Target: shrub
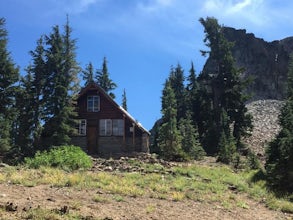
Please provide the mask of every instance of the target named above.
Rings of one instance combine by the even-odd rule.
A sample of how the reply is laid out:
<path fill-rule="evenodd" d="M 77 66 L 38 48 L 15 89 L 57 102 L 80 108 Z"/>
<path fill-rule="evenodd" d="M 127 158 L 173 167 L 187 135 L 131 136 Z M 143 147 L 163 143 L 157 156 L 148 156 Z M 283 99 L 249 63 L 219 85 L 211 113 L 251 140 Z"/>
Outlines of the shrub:
<path fill-rule="evenodd" d="M 79 169 L 84 168 L 82 169 L 90 168 L 92 165 L 92 161 L 88 155 L 83 151 L 79 147 L 71 145 L 68 146 L 66 145 L 63 146 L 55 147 L 48 151 L 44 151 L 42 152 L 38 151 L 33 158 L 25 158 L 25 164 L 30 168 L 39 168 L 40 166 L 57 167 L 66 170 L 70 171 Z"/>
<path fill-rule="evenodd" d="M 257 170 L 262 168 L 261 163 L 256 155 L 250 150 L 247 157 L 247 162 L 250 169 L 252 169 Z"/>

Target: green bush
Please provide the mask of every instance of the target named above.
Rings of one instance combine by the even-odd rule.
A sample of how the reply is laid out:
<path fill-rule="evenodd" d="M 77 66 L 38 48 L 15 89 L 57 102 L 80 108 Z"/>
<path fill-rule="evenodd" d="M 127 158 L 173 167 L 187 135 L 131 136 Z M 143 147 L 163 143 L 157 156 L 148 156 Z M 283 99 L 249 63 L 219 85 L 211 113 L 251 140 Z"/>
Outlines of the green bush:
<path fill-rule="evenodd" d="M 67 146 L 63 146 L 55 147 L 48 151 L 44 151 L 42 152 L 38 151 L 33 158 L 25 158 L 25 164 L 30 168 L 38 168 L 41 166 L 53 167 L 57 167 L 66 170 L 71 171 L 73 170 L 90 168 L 92 165 L 92 161 L 88 155 L 83 151 L 79 147 L 71 145 Z"/>

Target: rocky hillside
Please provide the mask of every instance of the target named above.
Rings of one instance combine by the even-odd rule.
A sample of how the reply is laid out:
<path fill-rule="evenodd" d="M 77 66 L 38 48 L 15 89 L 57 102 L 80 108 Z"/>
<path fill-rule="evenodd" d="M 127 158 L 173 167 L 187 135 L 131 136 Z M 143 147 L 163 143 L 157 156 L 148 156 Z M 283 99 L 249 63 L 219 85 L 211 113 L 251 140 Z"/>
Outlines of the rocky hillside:
<path fill-rule="evenodd" d="M 248 137 L 245 141 L 248 147 L 252 149 L 263 162 L 265 158 L 265 149 L 267 145 L 276 135 L 280 131 L 280 127 L 278 123 L 278 116 L 280 113 L 281 108 L 283 104 L 283 101 L 275 100 L 257 100 L 259 101 L 254 101 L 248 104 L 247 105 L 248 110 L 253 116 L 253 127 L 254 125 L 253 131 L 250 137 Z"/>
<path fill-rule="evenodd" d="M 229 41 L 234 42 L 234 46 L 232 50 L 232 53 L 238 67 L 240 68 L 244 68 L 243 77 L 246 78 L 250 78 L 252 82 L 247 91 L 252 95 L 252 100 L 269 99 L 275 99 L 282 100 L 285 96 L 285 87 L 288 68 L 289 56 L 293 51 L 293 37 L 288 38 L 271 42 L 267 42 L 260 38 L 255 37 L 253 33 L 246 33 L 246 30 L 238 30 L 228 27 L 224 27 L 224 35 Z M 203 71 L 208 71 L 213 69 L 212 61 L 208 60 L 206 63 Z"/>

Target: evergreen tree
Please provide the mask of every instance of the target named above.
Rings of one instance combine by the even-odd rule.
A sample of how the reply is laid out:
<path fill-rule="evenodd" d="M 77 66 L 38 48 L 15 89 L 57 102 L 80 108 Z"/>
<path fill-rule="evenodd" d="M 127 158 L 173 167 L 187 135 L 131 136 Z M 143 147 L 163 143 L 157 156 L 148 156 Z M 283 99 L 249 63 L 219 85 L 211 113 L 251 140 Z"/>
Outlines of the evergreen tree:
<path fill-rule="evenodd" d="M 150 141 L 150 153 L 155 153 L 159 155 L 163 155 L 162 154 L 161 150 L 158 144 L 158 139 L 159 129 L 162 123 L 162 119 L 160 119 L 156 121 L 154 125 L 150 131 L 151 132 Z"/>
<path fill-rule="evenodd" d="M 53 146 L 58 146 L 68 144 L 70 140 L 70 134 L 74 132 L 75 121 L 73 119 L 75 115 L 73 104 L 73 96 L 77 88 L 76 83 L 77 73 L 79 69 L 75 60 L 75 41 L 71 39 L 71 30 L 67 22 L 65 26 L 65 35 L 60 34 L 59 28 L 58 26 L 54 26 L 51 34 L 45 39 L 48 46 L 46 53 L 47 60 L 46 67 L 46 81 L 44 89 L 44 107 L 45 112 L 44 125 L 44 129 L 42 135 L 44 141 L 43 143 L 46 147 Z"/>
<path fill-rule="evenodd" d="M 17 123 L 18 121 L 18 135 L 16 144 L 19 148 L 21 153 L 25 156 L 29 156 L 33 155 L 40 144 L 40 137 L 42 129 L 43 111 L 44 110 L 43 103 L 43 94 L 45 83 L 46 61 L 44 43 L 43 36 L 37 41 L 37 45 L 35 51 L 29 51 L 32 58 L 32 64 L 29 65 L 26 70 L 27 71 L 27 75 L 21 79 L 21 83 L 20 86 L 21 92 L 17 99 L 17 107 L 19 113 Z"/>
<path fill-rule="evenodd" d="M 202 73 L 199 77 L 202 88 L 201 94 L 204 94 L 201 105 L 206 107 L 205 111 L 207 115 L 205 119 L 201 122 L 201 126 L 206 127 L 200 131 L 202 132 L 202 137 L 209 137 L 214 135 L 214 141 L 209 145 L 205 145 L 205 148 L 213 148 L 216 144 L 217 148 L 216 151 L 218 151 L 221 137 L 224 130 L 221 117 L 222 109 L 227 113 L 227 120 L 228 125 L 226 129 L 225 134 L 232 133 L 237 145 L 238 150 L 242 147 L 241 138 L 242 136 L 247 135 L 247 130 L 252 129 L 251 120 L 251 116 L 247 114 L 247 110 L 244 103 L 246 100 L 242 92 L 244 85 L 240 78 L 240 70 L 235 67 L 234 60 L 231 51 L 233 44 L 226 40 L 222 32 L 222 28 L 218 23 L 216 19 L 209 17 L 205 19 L 201 18 L 200 21 L 205 29 L 205 37 L 204 41 L 206 46 L 210 48 L 210 51 L 202 51 L 203 55 L 209 55 L 210 62 L 213 63 L 213 69 L 209 69 Z M 230 125 L 233 126 L 231 132 Z M 209 107 L 210 111 L 206 112 Z"/>
<path fill-rule="evenodd" d="M 81 70 L 76 60 L 76 39 L 72 39 L 72 28 L 70 27 L 68 15 L 67 16 L 66 24 L 64 26 L 64 34 L 62 35 L 64 47 L 63 49 L 64 63 L 64 73 L 68 78 L 68 82 L 66 82 L 70 85 L 68 87 L 69 99 L 73 99 L 71 98 L 80 91 L 80 85 L 78 75 Z"/>
<path fill-rule="evenodd" d="M 127 112 L 127 101 L 126 92 L 124 88 L 122 98 L 122 106 Z"/>
<path fill-rule="evenodd" d="M 34 153 L 34 139 L 33 135 L 34 129 L 34 122 L 33 124 L 35 110 L 34 101 L 34 94 L 32 90 L 32 86 L 33 78 L 32 74 L 29 72 L 26 76 L 21 79 L 19 91 L 16 97 L 16 106 L 18 110 L 17 121 L 17 134 L 15 144 L 16 148 L 21 155 L 25 157 L 26 156 L 32 156 Z"/>
<path fill-rule="evenodd" d="M 276 137 L 269 145 L 266 152 L 267 157 L 265 166 L 266 168 L 268 180 L 268 184 L 274 189 L 287 192 L 293 194 L 293 55 L 291 55 L 290 59 L 288 75 L 287 86 L 287 98 L 285 104 L 282 109 L 279 117 L 279 121 L 281 128 L 280 132 Z"/>
<path fill-rule="evenodd" d="M 90 83 L 94 82 L 94 70 L 93 66 L 91 62 L 89 62 L 86 67 L 85 70 L 82 71 L 83 76 L 83 80 L 85 80 L 85 86 L 89 84 Z"/>
<path fill-rule="evenodd" d="M 96 79 L 99 86 L 103 89 L 114 99 L 115 97 L 114 93 L 110 92 L 113 90 L 118 86 L 109 78 L 109 75 L 107 65 L 107 61 L 105 56 L 104 58 L 102 67 L 102 71 L 101 72 L 97 71 L 97 74 Z"/>
<path fill-rule="evenodd" d="M 8 41 L 7 36 L 8 34 L 5 28 L 5 19 L 0 17 L 0 154 L 2 154 L 8 150 L 9 150 L 12 145 L 13 140 L 12 135 L 13 121 L 15 121 L 15 97 L 17 89 L 15 84 L 18 80 L 19 75 L 19 71 L 13 62 L 9 52 L 7 50 L 7 43 Z"/>
<path fill-rule="evenodd" d="M 190 158 L 195 159 L 197 160 L 202 159 L 205 154 L 205 152 L 202 147 L 199 141 L 199 136 L 196 127 L 194 127 L 190 112 L 187 112 L 186 117 L 187 118 L 181 118 L 179 122 L 179 127 L 180 133 L 182 137 L 182 149 Z"/>
<path fill-rule="evenodd" d="M 228 117 L 226 112 L 222 107 L 221 112 L 221 126 L 222 124 L 219 140 L 218 148 L 219 151 L 217 160 L 224 163 L 228 164 L 232 162 L 236 152 L 236 147 L 235 143 L 234 138 L 231 133 L 229 128 Z"/>
<path fill-rule="evenodd" d="M 184 76 L 184 72 L 180 64 L 179 63 L 175 69 L 171 68 L 171 72 L 169 78 L 170 84 L 174 92 L 176 101 L 177 111 L 177 115 L 176 117 L 177 121 L 178 121 L 185 116 L 186 108 L 185 110 L 186 105 L 185 100 L 185 95 L 184 80 L 185 80 Z"/>
<path fill-rule="evenodd" d="M 167 80 L 164 87 L 163 91 L 162 100 L 162 112 L 163 116 L 162 118 L 163 122 L 159 129 L 158 138 L 158 145 L 162 153 L 163 157 L 169 160 L 176 160 L 182 157 L 181 138 L 179 131 L 177 128 L 177 122 L 176 115 L 177 117 L 176 103 L 175 94 L 171 86 L 171 82 Z"/>
<path fill-rule="evenodd" d="M 190 73 L 188 77 L 187 77 L 186 96 L 186 110 L 190 112 L 192 117 L 193 123 L 196 127 L 198 125 L 199 121 L 199 113 L 200 115 L 199 108 L 199 84 L 198 84 L 193 63 L 191 63 L 191 68 L 189 72 Z"/>
<path fill-rule="evenodd" d="M 200 74 L 198 78 L 199 83 L 198 100 L 199 111 L 198 112 L 198 123 L 197 121 L 200 140 L 200 141 L 206 152 L 210 155 L 215 155 L 218 151 L 218 142 L 220 134 L 217 130 L 218 130 L 218 127 L 216 123 L 216 118 L 215 120 L 216 115 L 212 113 L 214 112 L 212 101 L 213 103 L 212 94 L 212 90 L 210 86 L 210 80 L 208 76 L 201 74 Z"/>

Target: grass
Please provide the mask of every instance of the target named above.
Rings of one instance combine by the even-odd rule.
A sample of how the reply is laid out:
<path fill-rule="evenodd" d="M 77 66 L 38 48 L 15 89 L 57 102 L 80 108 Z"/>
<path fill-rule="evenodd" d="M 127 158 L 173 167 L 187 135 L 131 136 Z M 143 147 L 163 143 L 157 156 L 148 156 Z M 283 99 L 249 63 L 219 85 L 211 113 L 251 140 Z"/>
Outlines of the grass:
<path fill-rule="evenodd" d="M 63 214 L 61 213 L 57 210 L 50 210 L 42 208 L 34 208 L 36 209 L 32 209 L 27 212 L 22 213 L 21 219 L 43 220 L 74 220 L 74 219 L 78 220 L 83 219 L 88 219 L 75 213 L 69 213 Z M 1 214 L 0 216 L 1 218 Z"/>
<path fill-rule="evenodd" d="M 108 203 L 109 201 L 110 200 L 100 195 L 96 195 L 93 199 L 94 202 L 101 203 Z"/>
<path fill-rule="evenodd" d="M 124 202 L 124 198 L 122 196 L 118 195 L 114 195 L 113 198 L 114 201 L 119 202 Z"/>
<path fill-rule="evenodd" d="M 56 187 L 72 187 L 77 189 L 97 189 L 107 194 L 111 194 L 114 201 L 120 202 L 124 201 L 126 197 L 144 197 L 155 198 L 179 202 L 179 201 L 190 200 L 202 202 L 209 202 L 221 204 L 225 209 L 230 210 L 236 207 L 247 209 L 251 207 L 241 198 L 249 197 L 255 201 L 264 202 L 270 209 L 293 213 L 293 205 L 288 198 L 279 199 L 271 193 L 267 191 L 264 180 L 253 178 L 257 175 L 257 171 L 245 171 L 237 173 L 227 166 L 222 165 L 211 167 L 200 165 L 190 165 L 188 166 L 179 166 L 171 168 L 170 172 L 165 172 L 163 175 L 159 172 L 149 173 L 145 174 L 139 173 L 121 173 L 99 172 L 97 173 L 79 170 L 70 172 L 57 168 L 43 167 L 36 169 L 29 169 L 26 167 L 13 167 L 3 168 L 0 174 L 0 183 L 7 182 L 28 186 L 34 186 L 42 184 L 46 184 Z M 109 202 L 108 198 L 97 195 L 92 198 L 94 202 L 102 203 Z M 166 169 L 158 165 L 148 165 L 148 170 Z M 150 206 L 147 212 L 151 212 L 152 208 Z"/>

